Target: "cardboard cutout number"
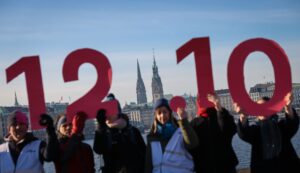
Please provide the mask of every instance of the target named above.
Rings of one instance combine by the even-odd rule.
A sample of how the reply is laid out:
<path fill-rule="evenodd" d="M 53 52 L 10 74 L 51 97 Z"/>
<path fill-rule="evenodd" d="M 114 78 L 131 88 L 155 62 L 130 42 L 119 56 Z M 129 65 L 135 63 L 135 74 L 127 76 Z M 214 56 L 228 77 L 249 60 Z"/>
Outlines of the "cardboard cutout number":
<path fill-rule="evenodd" d="M 185 109 L 186 107 L 186 103 L 184 98 L 180 96 L 174 96 L 170 101 L 170 108 L 171 108 L 173 112 L 177 112 L 178 107 L 179 108 L 181 108 Z"/>
<path fill-rule="evenodd" d="M 28 57 L 24 57 L 19 60 L 15 63 L 6 69 L 6 73 L 7 83 L 8 83 L 23 72 L 25 73 L 25 78 L 27 90 L 29 106 L 31 129 L 39 129 L 43 128 L 39 125 L 39 115 L 46 112 L 45 102 L 44 95 L 41 71 L 39 57 L 37 56 L 32 56 Z"/>
<path fill-rule="evenodd" d="M 239 104 L 243 108 L 246 113 L 253 115 L 263 115 L 267 116 L 279 112 L 285 104 L 284 98 L 288 92 L 290 92 L 292 88 L 291 83 L 291 71 L 287 56 L 282 48 L 275 42 L 271 40 L 260 38 L 256 38 L 245 41 L 238 45 L 233 51 L 230 57 L 228 64 L 228 84 L 233 100 Z M 275 84 L 276 84 L 273 96 L 269 101 L 263 104 L 258 104 L 252 101 L 245 89 L 244 78 L 244 63 L 246 59 L 249 54 L 256 51 L 259 51 L 264 53 L 268 56 L 272 63 L 274 69 L 275 77 Z"/>
<path fill-rule="evenodd" d="M 101 102 L 101 101 L 108 93 L 111 85 L 112 79 L 112 71 L 111 66 L 106 56 L 95 50 L 86 48 L 84 49 L 79 49 L 72 52 L 67 56 L 64 62 L 63 67 L 63 77 L 65 82 L 68 82 L 78 80 L 78 71 L 80 66 L 84 63 L 89 63 L 95 66 L 97 72 L 98 78 L 95 85 L 90 91 L 67 107 L 67 112 L 68 120 L 72 120 L 73 116 L 79 111 L 83 111 L 87 113 L 89 118 L 95 118 L 97 111 L 102 108 L 107 110 L 107 115 L 113 115 L 118 113 L 117 105 L 117 101 Z"/>
<path fill-rule="evenodd" d="M 198 104 L 198 109 L 201 109 L 215 106 L 210 102 L 209 102 L 207 98 L 207 94 L 211 94 L 214 93 L 214 86 L 212 70 L 211 59 L 209 40 L 209 37 L 204 37 L 202 38 L 196 38 L 192 39 L 179 48 L 176 52 L 177 56 L 177 63 L 179 63 L 191 53 L 194 52 L 195 63 L 196 69 L 197 87 L 198 91 L 198 98 L 197 100 Z"/>

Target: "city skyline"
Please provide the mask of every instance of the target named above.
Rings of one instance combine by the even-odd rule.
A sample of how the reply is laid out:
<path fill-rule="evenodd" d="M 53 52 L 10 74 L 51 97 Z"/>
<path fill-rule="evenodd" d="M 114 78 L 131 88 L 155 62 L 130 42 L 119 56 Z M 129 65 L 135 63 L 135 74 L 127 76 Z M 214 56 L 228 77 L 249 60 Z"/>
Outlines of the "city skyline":
<path fill-rule="evenodd" d="M 113 78 L 111 90 L 123 105 L 130 102 L 136 102 L 136 85 L 137 75 L 136 62 L 138 58 L 146 90 L 148 102 L 152 100 L 151 86 L 153 54 L 152 49 L 155 48 L 155 57 L 164 88 L 164 94 L 181 95 L 185 93 L 196 95 L 197 89 L 195 67 L 192 55 L 179 64 L 176 64 L 176 49 L 194 37 L 210 37 L 210 42 L 212 58 L 212 65 L 215 89 L 227 89 L 227 64 L 230 54 L 239 43 L 251 38 L 262 37 L 274 40 L 279 43 L 288 55 L 291 67 L 293 83 L 300 83 L 300 61 L 299 57 L 300 37 L 300 1 L 275 1 L 271 4 L 267 1 L 236 2 L 202 1 L 191 1 L 187 2 L 175 1 L 159 2 L 161 1 L 146 2 L 132 1 L 122 5 L 115 3 L 92 1 L 84 3 L 78 1 L 66 2 L 55 1 L 43 2 L 30 0 L 25 2 L 13 1 L 0 1 L 0 21 L 2 25 L 0 29 L 0 47 L 1 53 L 0 76 L 0 104 L 5 106 L 14 104 L 14 93 L 17 92 L 19 104 L 28 105 L 25 81 L 23 73 L 6 85 L 5 69 L 24 56 L 39 55 L 41 64 L 45 96 L 46 102 L 54 101 L 58 102 L 63 96 L 63 101 L 74 101 L 83 95 L 93 86 L 97 77 L 93 66 L 85 63 L 79 70 L 79 81 L 64 83 L 62 76 L 62 67 L 65 57 L 74 50 L 87 47 L 100 51 L 107 56 L 111 64 L 113 72 Z M 270 62 L 263 53 L 252 53 L 246 62 L 245 71 L 247 90 L 256 83 L 263 83 L 274 80 L 273 70 Z"/>

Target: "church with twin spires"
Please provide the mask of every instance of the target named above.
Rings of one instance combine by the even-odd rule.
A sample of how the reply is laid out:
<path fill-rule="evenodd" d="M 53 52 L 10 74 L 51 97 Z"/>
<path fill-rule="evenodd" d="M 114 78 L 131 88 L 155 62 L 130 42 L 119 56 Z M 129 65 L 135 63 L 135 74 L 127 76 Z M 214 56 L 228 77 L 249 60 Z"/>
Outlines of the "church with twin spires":
<path fill-rule="evenodd" d="M 158 72 L 158 68 L 156 64 L 155 58 L 153 55 L 153 64 L 152 69 L 153 73 L 152 80 L 152 103 L 155 103 L 156 101 L 164 96 L 163 90 L 163 86 Z M 138 105 L 147 104 L 147 99 L 145 86 L 141 75 L 141 72 L 138 60 L 137 63 L 137 82 L 136 89 L 137 99 L 137 103 Z"/>

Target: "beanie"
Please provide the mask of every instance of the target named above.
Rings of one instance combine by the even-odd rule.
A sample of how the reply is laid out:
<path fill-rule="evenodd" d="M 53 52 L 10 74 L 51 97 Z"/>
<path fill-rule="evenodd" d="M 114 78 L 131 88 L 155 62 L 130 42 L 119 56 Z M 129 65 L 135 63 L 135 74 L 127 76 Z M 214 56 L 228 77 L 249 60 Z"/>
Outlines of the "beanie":
<path fill-rule="evenodd" d="M 121 106 L 119 102 L 115 97 L 113 93 L 109 93 L 111 94 L 108 94 L 105 100 L 105 101 L 109 101 L 116 100 L 118 104 L 118 113 L 121 114 L 122 112 Z"/>
<path fill-rule="evenodd" d="M 66 123 L 67 123 L 67 119 L 66 115 L 62 114 L 60 115 L 59 116 L 55 125 L 56 127 L 56 129 L 58 132 L 61 126 L 62 125 Z"/>
<path fill-rule="evenodd" d="M 172 111 L 169 105 L 168 100 L 164 98 L 159 98 L 161 99 L 158 99 L 155 103 L 153 107 L 154 108 L 154 112 L 157 108 L 164 106 L 172 112 Z"/>
<path fill-rule="evenodd" d="M 27 127 L 29 123 L 28 120 L 28 119 L 26 114 L 20 111 L 16 111 L 14 112 L 8 116 L 7 121 L 7 125 L 8 129 L 9 127 L 18 123 L 25 124 Z"/>

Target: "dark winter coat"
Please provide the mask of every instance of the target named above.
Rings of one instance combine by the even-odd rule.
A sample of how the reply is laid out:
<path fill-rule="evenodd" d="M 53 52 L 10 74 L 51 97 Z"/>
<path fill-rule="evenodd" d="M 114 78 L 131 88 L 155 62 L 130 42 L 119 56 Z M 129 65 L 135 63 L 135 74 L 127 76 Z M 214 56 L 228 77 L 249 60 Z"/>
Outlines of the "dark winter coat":
<path fill-rule="evenodd" d="M 58 155 L 60 156 L 54 162 L 56 170 L 57 173 L 93 173 L 95 172 L 94 163 L 93 151 L 91 147 L 87 144 L 81 141 L 82 137 L 80 137 L 74 134 L 70 137 L 60 137 L 59 139 L 60 149 Z"/>
<path fill-rule="evenodd" d="M 199 116 L 192 120 L 191 124 L 195 131 L 198 137 L 199 141 L 199 145 L 195 150 L 191 152 L 194 158 L 195 167 L 197 173 L 228 173 L 235 172 L 235 168 L 238 163 L 237 158 L 232 146 L 232 139 L 236 132 L 236 125 L 234 122 L 233 116 L 229 114 L 227 110 L 223 108 L 219 113 L 215 108 L 208 108 L 207 113 L 209 117 L 205 117 Z"/>
<path fill-rule="evenodd" d="M 98 129 L 95 133 L 94 146 L 93 148 L 96 153 L 103 155 L 104 165 L 105 166 L 101 168 L 103 173 L 140 173 L 144 172 L 145 154 L 146 149 L 144 141 L 138 129 L 130 125 L 120 130 L 116 128 L 102 128 Z"/>
<path fill-rule="evenodd" d="M 278 121 L 278 126 L 280 130 L 281 136 L 282 141 L 281 142 L 282 148 L 279 156 L 272 159 L 266 160 L 262 160 L 262 142 L 261 138 L 260 127 L 258 124 L 250 125 L 248 121 L 243 124 L 239 120 L 238 127 L 238 133 L 241 139 L 251 144 L 252 148 L 251 155 L 251 173 L 264 173 L 268 172 L 277 173 L 300 173 L 299 162 L 298 157 L 293 147 L 291 142 L 291 138 L 295 135 L 299 127 L 299 118 L 294 110 L 294 118 L 290 118 L 287 114 L 285 119 Z"/>

